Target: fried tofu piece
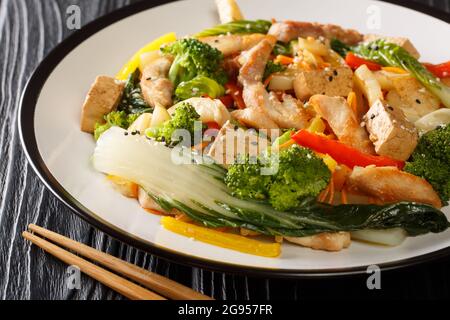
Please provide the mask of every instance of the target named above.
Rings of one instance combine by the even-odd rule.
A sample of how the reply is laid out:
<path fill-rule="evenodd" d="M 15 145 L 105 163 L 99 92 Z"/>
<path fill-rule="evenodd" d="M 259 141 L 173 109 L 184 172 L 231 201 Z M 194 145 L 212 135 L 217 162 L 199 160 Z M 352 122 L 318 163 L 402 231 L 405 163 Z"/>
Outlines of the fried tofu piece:
<path fill-rule="evenodd" d="M 224 124 L 224 125 L 219 132 L 207 154 L 214 159 L 216 163 L 224 166 L 225 167 L 234 163 L 238 155 L 242 155 L 257 156 L 266 150 L 269 145 L 269 141 L 266 139 L 257 135 L 254 130 L 245 130 L 234 125 L 229 121 Z"/>
<path fill-rule="evenodd" d="M 418 132 L 414 125 L 406 119 L 401 109 L 396 107 L 391 106 L 385 102 L 378 100 L 372 106 L 364 117 L 365 124 L 368 131 L 370 140 L 373 142 L 377 154 L 404 161 L 408 159 L 417 145 L 418 141 Z"/>
<path fill-rule="evenodd" d="M 316 38 L 323 37 L 328 39 L 332 39 L 336 38 L 345 43 L 351 45 L 357 44 L 363 40 L 363 35 L 357 31 L 352 29 L 344 29 L 339 26 L 331 24 L 323 24 L 311 22 L 304 22 L 287 20 L 285 21 L 273 23 L 268 33 L 275 36 L 278 41 L 287 42 L 296 39 L 300 37 L 304 38 L 311 37 Z"/>
<path fill-rule="evenodd" d="M 372 144 L 365 129 L 360 124 L 354 112 L 343 97 L 331 97 L 323 95 L 314 95 L 309 101 L 319 115 L 326 120 L 335 134 L 341 142 L 361 151 L 368 154 L 374 154 L 375 152 Z"/>
<path fill-rule="evenodd" d="M 423 116 L 440 108 L 440 100 L 436 97 L 420 84 L 418 80 L 412 77 L 398 77 L 396 78 L 392 78 L 392 82 L 394 89 L 389 92 L 386 98 L 389 103 L 393 106 L 401 108 L 406 117 L 409 121 L 414 122 Z"/>
<path fill-rule="evenodd" d="M 398 45 L 403 48 L 411 54 L 414 58 L 418 59 L 420 58 L 420 54 L 409 39 L 404 37 L 390 37 L 374 34 L 367 34 L 365 35 L 364 36 L 364 42 L 371 42 L 379 39 L 383 39 L 387 41 L 388 42 Z"/>
<path fill-rule="evenodd" d="M 427 181 L 421 178 L 400 170 L 395 167 L 381 167 L 369 166 L 364 168 L 356 166 L 347 181 L 347 185 L 350 190 L 354 190 L 379 199 L 386 203 L 391 203 L 402 201 L 408 201 L 429 204 L 439 209 L 443 205 L 438 195 Z"/>
<path fill-rule="evenodd" d="M 318 70 L 302 71 L 298 73 L 293 82 L 295 93 L 297 98 L 304 101 L 316 94 L 321 94 L 329 96 L 347 96 L 352 91 L 353 81 L 353 73 L 350 68 L 344 66 L 336 68 L 326 68 L 322 70 Z"/>
<path fill-rule="evenodd" d="M 316 250 L 335 251 L 339 251 L 350 246 L 351 241 L 350 232 L 337 232 L 335 233 L 323 233 L 311 236 L 303 237 L 283 237 L 288 241 L 302 246 L 311 248 Z"/>
<path fill-rule="evenodd" d="M 116 109 L 121 99 L 123 92 L 124 84 L 115 80 L 116 79 L 106 76 L 98 76 L 95 80 L 90 89 L 82 106 L 81 121 L 81 130 L 85 132 L 92 133 L 94 132 L 96 123 L 104 123 L 104 115 L 105 115 Z"/>

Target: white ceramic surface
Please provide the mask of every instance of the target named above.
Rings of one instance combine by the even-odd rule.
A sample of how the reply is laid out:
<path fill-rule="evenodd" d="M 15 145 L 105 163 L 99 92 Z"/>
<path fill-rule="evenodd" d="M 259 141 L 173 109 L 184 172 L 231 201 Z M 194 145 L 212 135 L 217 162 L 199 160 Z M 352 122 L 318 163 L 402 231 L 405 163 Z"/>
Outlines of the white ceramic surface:
<path fill-rule="evenodd" d="M 220 248 L 194 241 L 164 230 L 159 223 L 159 217 L 148 213 L 141 209 L 136 201 L 125 198 L 113 190 L 103 175 L 93 170 L 90 160 L 95 144 L 92 136 L 81 132 L 79 128 L 80 108 L 86 93 L 94 78 L 99 74 L 114 75 L 131 55 L 144 44 L 168 31 L 175 31 L 179 37 L 218 23 L 213 0 L 189 0 L 169 4 L 142 12 L 115 23 L 95 34 L 79 45 L 65 57 L 52 73 L 43 87 L 35 111 L 35 132 L 39 150 L 46 165 L 57 180 L 71 195 L 105 221 L 117 228 L 148 242 L 172 251 L 226 263 L 264 268 L 307 270 L 340 269 L 398 261 L 433 252 L 450 246 L 450 231 L 407 239 L 400 247 L 390 248 L 353 242 L 350 248 L 337 253 L 316 251 L 283 243 L 283 252 L 280 258 L 262 258 Z M 250 19 L 264 18 L 289 19 L 333 23 L 367 32 L 409 37 L 422 54 L 422 61 L 439 62 L 449 59 L 450 42 L 442 39 L 450 39 L 450 29 L 447 23 L 421 13 L 389 4 L 375 1 L 348 0 L 342 1 L 328 0 L 312 1 L 273 0 L 269 1 L 241 0 L 239 3 L 246 17 Z M 368 23 L 378 13 L 380 18 L 380 30 L 370 30 Z M 445 211 L 449 217 L 450 210 L 446 207 Z"/>

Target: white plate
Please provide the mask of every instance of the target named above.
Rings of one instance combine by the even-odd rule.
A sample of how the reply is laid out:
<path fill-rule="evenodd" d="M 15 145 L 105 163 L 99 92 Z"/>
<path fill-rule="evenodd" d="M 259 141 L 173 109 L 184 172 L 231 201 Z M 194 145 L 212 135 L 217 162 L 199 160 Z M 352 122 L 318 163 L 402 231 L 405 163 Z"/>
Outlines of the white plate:
<path fill-rule="evenodd" d="M 445 254 L 450 244 L 450 231 L 407 239 L 402 246 L 391 248 L 353 242 L 349 249 L 336 253 L 316 251 L 285 243 L 280 258 L 267 258 L 257 257 L 193 241 L 165 230 L 159 225 L 159 217 L 149 214 L 140 208 L 137 202 L 123 197 L 113 190 L 103 175 L 93 170 L 90 161 L 95 145 L 93 137 L 79 131 L 80 108 L 86 93 L 94 78 L 99 74 L 114 75 L 126 60 L 140 47 L 151 40 L 170 31 L 175 31 L 179 37 L 196 32 L 218 23 L 213 0 L 187 0 L 173 3 L 150 9 L 151 4 L 144 2 L 113 13 L 92 23 L 65 41 L 49 55 L 32 77 L 23 96 L 19 117 L 19 126 L 23 143 L 30 161 L 41 178 L 50 189 L 77 213 L 94 225 L 116 237 L 143 249 L 176 261 L 218 270 L 275 276 L 316 275 L 361 272 L 369 265 L 376 264 L 386 268 L 402 266 Z M 413 10 L 382 2 L 354 0 L 336 1 L 330 0 L 308 1 L 275 0 L 269 1 L 240 0 L 240 6 L 248 19 L 291 19 L 332 23 L 356 29 L 364 33 L 378 33 L 388 35 L 409 37 L 421 53 L 423 61 L 438 62 L 449 60 L 450 42 L 442 40 L 450 38 L 450 28 L 446 22 Z M 450 216 L 448 206 L 444 211 Z"/>

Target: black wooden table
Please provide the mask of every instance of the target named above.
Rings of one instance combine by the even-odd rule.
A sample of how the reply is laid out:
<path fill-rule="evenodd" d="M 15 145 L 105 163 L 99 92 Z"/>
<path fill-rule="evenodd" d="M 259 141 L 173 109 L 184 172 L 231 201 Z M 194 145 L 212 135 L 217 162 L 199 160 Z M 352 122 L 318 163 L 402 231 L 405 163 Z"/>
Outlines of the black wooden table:
<path fill-rule="evenodd" d="M 218 299 L 260 299 L 369 298 L 438 298 L 450 296 L 450 258 L 413 268 L 392 272 L 383 272 L 381 279 L 382 290 L 368 290 L 366 284 L 367 276 L 348 277 L 339 279 L 305 280 L 272 280 L 223 274 L 174 264 L 137 250 L 118 241 L 95 229 L 73 214 L 48 191 L 44 187 L 28 164 L 20 145 L 16 123 L 16 113 L 21 92 L 32 71 L 49 51 L 72 32 L 66 26 L 66 10 L 72 4 L 78 5 L 81 10 L 81 23 L 85 24 L 100 16 L 137 0 L 0 0 L 0 208 L 0 299 L 122 299 L 123 297 L 87 277 L 81 277 L 81 290 L 70 290 L 67 285 L 67 266 L 24 241 L 20 235 L 29 223 L 35 223 L 136 264 L 164 275 Z M 414 0 L 450 12 L 450 0 Z"/>

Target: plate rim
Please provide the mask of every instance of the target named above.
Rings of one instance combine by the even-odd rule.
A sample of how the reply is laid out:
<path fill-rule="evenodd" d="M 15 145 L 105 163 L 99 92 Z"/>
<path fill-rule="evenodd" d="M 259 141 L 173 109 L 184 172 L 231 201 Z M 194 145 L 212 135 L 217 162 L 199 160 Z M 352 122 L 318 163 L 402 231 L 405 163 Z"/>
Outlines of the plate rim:
<path fill-rule="evenodd" d="M 21 145 L 28 162 L 47 189 L 75 214 L 99 230 L 129 245 L 172 262 L 202 269 L 248 276 L 278 278 L 323 278 L 354 275 L 366 273 L 368 266 L 362 266 L 343 268 L 330 268 L 313 270 L 303 269 L 278 269 L 257 267 L 217 261 L 180 252 L 151 243 L 126 232 L 115 229 L 110 223 L 103 221 L 93 212 L 85 207 L 64 189 L 52 174 L 45 164 L 38 149 L 34 125 L 34 116 L 37 102 L 43 87 L 48 78 L 61 61 L 77 46 L 94 34 L 114 23 L 138 13 L 162 5 L 178 1 L 172 0 L 155 0 L 150 2 L 144 1 L 135 3 L 111 12 L 92 21 L 70 35 L 51 50 L 35 69 L 24 87 L 17 112 L 17 123 Z M 384 271 L 398 269 L 426 263 L 442 258 L 450 254 L 450 246 L 436 251 L 410 258 L 379 264 L 380 269 Z M 375 0 L 402 6 L 429 15 L 450 24 L 450 16 L 440 10 L 417 3 L 412 3 L 405 0 Z"/>

